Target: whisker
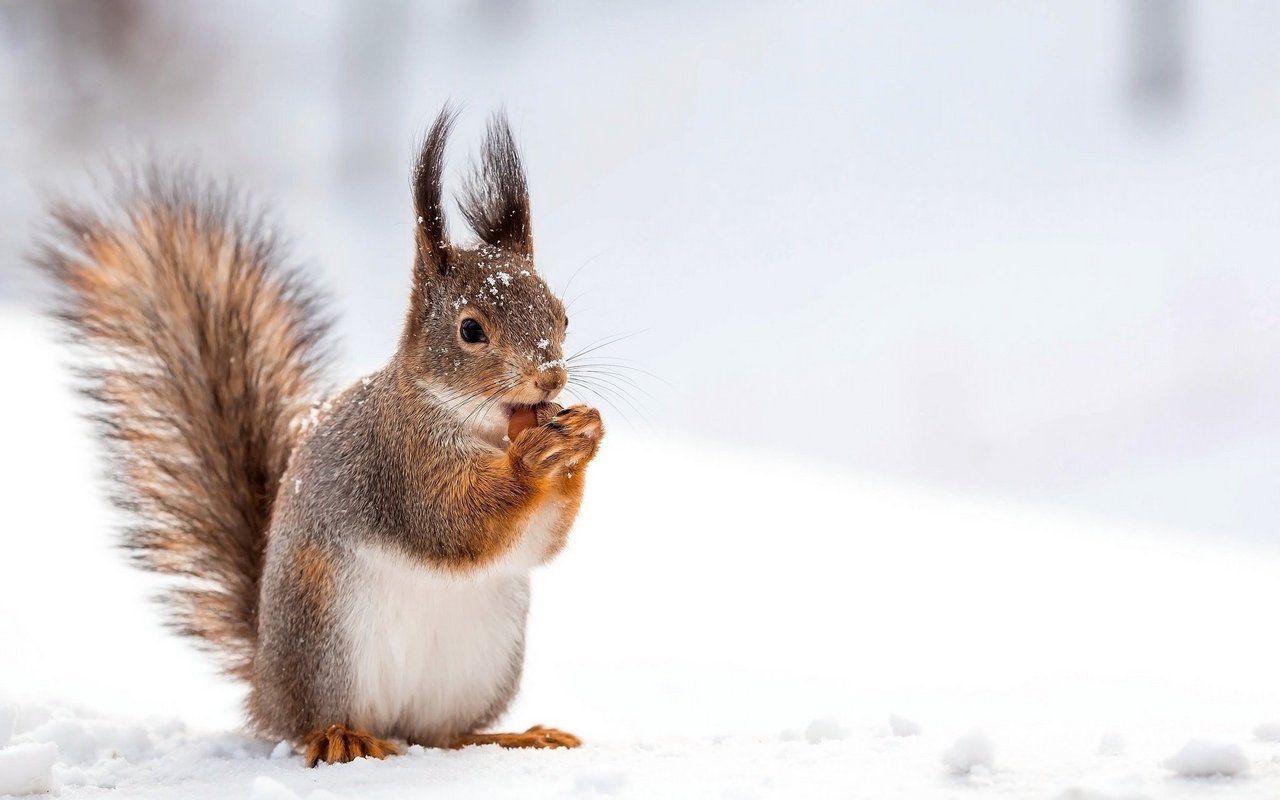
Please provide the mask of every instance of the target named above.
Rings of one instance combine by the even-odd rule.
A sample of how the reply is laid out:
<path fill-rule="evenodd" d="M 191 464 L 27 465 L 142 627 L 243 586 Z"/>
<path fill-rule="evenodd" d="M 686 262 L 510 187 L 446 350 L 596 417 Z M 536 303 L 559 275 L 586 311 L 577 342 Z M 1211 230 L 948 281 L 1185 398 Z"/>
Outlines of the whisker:
<path fill-rule="evenodd" d="M 507 379 L 497 386 L 491 394 L 479 405 L 468 416 L 464 422 L 469 423 L 477 417 L 482 418 L 504 395 L 521 382 L 519 375 Z"/>
<path fill-rule="evenodd" d="M 585 367 L 601 367 L 627 371 L 640 374 L 658 381 L 668 386 L 672 385 L 661 377 L 645 369 L 633 365 L 597 359 L 590 359 L 583 361 L 570 364 L 570 369 Z"/>
<path fill-rule="evenodd" d="M 572 287 L 573 283 L 581 272 L 589 265 L 605 253 L 607 250 L 602 250 L 590 256 L 574 271 L 569 280 L 562 288 L 558 294 L 562 296 L 568 293 L 568 290 Z"/>
<path fill-rule="evenodd" d="M 614 362 L 621 364 L 630 365 L 631 368 L 636 368 L 635 365 L 642 363 L 637 360 L 615 355 L 609 355 L 602 358 L 609 358 L 609 363 Z M 577 360 L 583 363 L 589 363 L 600 362 L 602 356 L 597 356 L 590 358 L 578 358 Z"/>
<path fill-rule="evenodd" d="M 579 378 L 579 384 L 603 399 L 626 418 L 626 414 L 611 400 L 615 397 L 643 419 L 647 419 L 643 411 L 629 395 L 617 387 L 594 378 Z"/>
<path fill-rule="evenodd" d="M 589 367 L 579 367 L 569 369 L 570 376 L 577 375 L 585 375 L 595 377 L 607 377 L 621 382 L 651 398 L 652 394 L 645 389 L 639 382 L 630 376 L 625 374 L 614 372 L 608 369 Z"/>
<path fill-rule="evenodd" d="M 637 331 L 606 337 L 604 341 L 599 340 L 584 348 L 565 358 L 565 362 L 570 362 L 576 359 L 605 347 L 647 332 L 648 328 Z"/>
<path fill-rule="evenodd" d="M 578 376 L 578 381 L 601 388 L 606 388 L 620 398 L 625 399 L 638 413 L 641 399 L 633 394 L 631 387 L 619 384 L 606 377 L 600 376 Z M 646 399 L 653 400 L 652 396 L 644 393 Z"/>
<path fill-rule="evenodd" d="M 608 396 L 589 386 L 585 386 L 578 387 L 585 391 L 589 392 L 596 397 L 607 404 L 622 417 L 629 426 L 633 424 L 629 416 L 611 400 Z"/>
<path fill-rule="evenodd" d="M 493 389 L 494 382 L 473 381 L 457 389 L 445 389 L 447 395 L 442 398 L 442 404 L 448 411 L 454 411 L 472 400 L 488 393 Z"/>
<path fill-rule="evenodd" d="M 465 384 L 457 389 L 446 389 L 447 394 L 442 399 L 442 406 L 446 411 L 454 412 L 481 397 L 486 398 L 465 418 L 464 423 L 468 422 L 476 416 L 476 412 L 485 409 L 486 405 L 513 387 L 514 383 L 509 379 L 490 381 L 475 381 Z"/>

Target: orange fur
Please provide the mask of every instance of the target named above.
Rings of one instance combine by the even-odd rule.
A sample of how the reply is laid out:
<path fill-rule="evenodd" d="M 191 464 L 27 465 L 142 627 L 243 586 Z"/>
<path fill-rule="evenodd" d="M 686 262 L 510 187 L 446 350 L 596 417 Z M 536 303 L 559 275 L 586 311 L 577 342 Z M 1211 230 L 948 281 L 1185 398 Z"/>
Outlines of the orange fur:
<path fill-rule="evenodd" d="M 304 543 L 295 557 L 298 574 L 305 598 L 315 606 L 314 610 L 321 613 L 330 609 L 334 599 L 335 585 L 333 567 L 326 552 L 316 544 Z"/>
<path fill-rule="evenodd" d="M 476 492 L 480 498 L 500 494 L 500 484 L 513 478 L 518 482 L 526 482 L 529 490 L 521 504 L 489 518 L 482 554 L 472 566 L 480 566 L 504 553 L 524 529 L 529 517 L 548 503 L 558 506 L 559 513 L 552 533 L 553 542 L 544 557 L 549 558 L 563 549 L 582 499 L 583 471 L 598 449 L 604 431 L 597 411 L 583 407 L 575 407 L 561 413 L 543 425 L 522 432 L 503 457 L 496 458 L 489 472 L 462 490 Z"/>
<path fill-rule="evenodd" d="M 581 746 L 582 742 L 577 736 L 557 729 L 540 726 L 535 726 L 522 733 L 474 733 L 461 736 L 451 745 L 451 749 L 460 749 L 466 746 L 496 744 L 503 748 L 520 749 L 526 748 L 537 749 L 574 748 Z"/>
<path fill-rule="evenodd" d="M 401 753 L 399 747 L 393 742 L 375 737 L 366 733 L 335 724 L 324 729 L 313 731 L 305 737 L 305 760 L 308 767 L 314 767 L 323 762 L 327 764 L 342 763 L 365 757 L 380 759 Z"/>

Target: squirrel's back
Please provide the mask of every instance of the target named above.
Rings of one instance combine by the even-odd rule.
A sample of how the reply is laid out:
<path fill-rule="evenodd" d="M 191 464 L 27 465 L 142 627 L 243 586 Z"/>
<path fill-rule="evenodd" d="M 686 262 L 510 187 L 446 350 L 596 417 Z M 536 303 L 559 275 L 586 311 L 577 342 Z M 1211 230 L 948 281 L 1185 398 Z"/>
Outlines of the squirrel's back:
<path fill-rule="evenodd" d="M 133 515 L 125 543 L 142 567 L 164 574 L 197 579 L 171 589 L 167 596 L 174 626 L 222 656 L 229 672 L 245 679 L 251 674 L 265 541 L 277 489 L 292 447 L 291 423 L 319 393 L 317 382 L 328 327 L 318 297 L 285 261 L 279 242 L 258 213 L 227 188 L 207 187 L 155 169 L 120 180 L 106 205 L 67 203 L 53 209 L 53 225 L 35 260 L 59 286 L 58 316 L 68 327 L 73 342 L 88 348 L 81 375 L 111 450 L 115 501 Z"/>

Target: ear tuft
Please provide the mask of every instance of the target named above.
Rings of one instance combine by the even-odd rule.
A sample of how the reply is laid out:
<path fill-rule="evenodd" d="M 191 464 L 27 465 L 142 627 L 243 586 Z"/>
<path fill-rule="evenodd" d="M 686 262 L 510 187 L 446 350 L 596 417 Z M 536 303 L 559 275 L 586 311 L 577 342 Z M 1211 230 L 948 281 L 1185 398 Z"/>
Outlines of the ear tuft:
<path fill-rule="evenodd" d="M 419 264 L 428 268 L 433 268 L 442 276 L 447 270 L 448 239 L 442 196 L 444 153 L 447 140 L 457 116 L 457 111 L 447 103 L 436 118 L 423 143 L 411 176 L 411 182 L 416 214 L 415 231 Z"/>
<path fill-rule="evenodd" d="M 459 208 L 475 235 L 484 243 L 528 256 L 533 254 L 531 219 L 526 178 L 519 152 L 505 114 L 498 112 L 489 121 L 481 158 L 464 189 Z"/>

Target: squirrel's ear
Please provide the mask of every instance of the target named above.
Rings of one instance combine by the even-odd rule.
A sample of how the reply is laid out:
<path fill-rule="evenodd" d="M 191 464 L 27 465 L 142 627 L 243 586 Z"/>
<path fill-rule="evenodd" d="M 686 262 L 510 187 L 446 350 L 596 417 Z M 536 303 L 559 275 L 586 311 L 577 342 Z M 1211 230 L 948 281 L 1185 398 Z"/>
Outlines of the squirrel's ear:
<path fill-rule="evenodd" d="M 432 270 L 441 276 L 447 272 L 448 241 L 442 197 L 442 180 L 445 144 L 458 113 L 447 104 L 441 110 L 424 141 L 411 176 L 411 181 L 416 215 L 415 236 L 417 251 L 415 266 L 418 280 L 430 279 Z"/>
<path fill-rule="evenodd" d="M 526 180 L 519 152 L 505 115 L 500 112 L 491 117 L 484 143 L 482 156 L 465 188 L 458 206 L 476 236 L 485 243 L 528 256 L 533 254 L 531 219 Z"/>

